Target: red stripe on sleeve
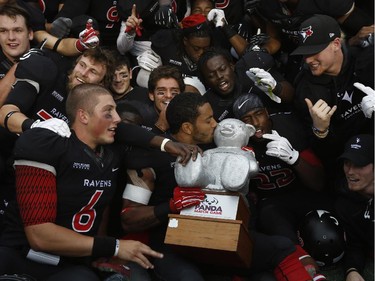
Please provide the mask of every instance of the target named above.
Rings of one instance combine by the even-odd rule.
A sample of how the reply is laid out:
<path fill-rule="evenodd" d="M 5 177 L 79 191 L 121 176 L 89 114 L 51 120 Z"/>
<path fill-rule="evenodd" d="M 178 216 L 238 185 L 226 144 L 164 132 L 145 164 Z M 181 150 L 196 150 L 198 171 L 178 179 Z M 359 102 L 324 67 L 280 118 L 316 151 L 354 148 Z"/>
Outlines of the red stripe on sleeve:
<path fill-rule="evenodd" d="M 54 174 L 44 169 L 30 166 L 16 165 L 16 185 L 17 201 L 19 206 L 21 217 L 25 226 L 40 224 L 48 222 L 55 222 L 57 209 L 56 179 Z"/>

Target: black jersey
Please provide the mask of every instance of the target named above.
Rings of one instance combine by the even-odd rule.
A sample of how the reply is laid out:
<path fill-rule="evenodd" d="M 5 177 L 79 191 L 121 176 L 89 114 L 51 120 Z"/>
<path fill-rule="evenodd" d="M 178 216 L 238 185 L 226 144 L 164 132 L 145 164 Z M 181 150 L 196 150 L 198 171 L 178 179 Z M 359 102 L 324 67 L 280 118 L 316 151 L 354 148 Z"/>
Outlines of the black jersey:
<path fill-rule="evenodd" d="M 98 23 L 99 30 L 100 34 L 101 45 L 111 46 L 115 45 L 120 29 L 121 25 L 117 11 L 117 0 L 100 0 L 102 1 L 94 0 L 65 0 L 65 3 L 63 7 L 56 17 L 67 17 L 72 19 L 82 15 L 86 15 L 94 18 Z"/>
<path fill-rule="evenodd" d="M 34 6 L 34 5 L 22 0 L 16 0 L 17 5 L 18 5 L 26 10 L 30 15 L 30 23 L 31 27 L 34 32 L 42 30 L 45 30 L 45 18 L 41 10 Z"/>
<path fill-rule="evenodd" d="M 259 167 L 259 171 L 258 175 L 252 178 L 250 182 L 250 190 L 255 192 L 260 197 L 272 197 L 295 190 L 301 189 L 303 186 L 292 166 L 286 163 L 279 158 L 266 155 L 268 141 L 258 142 L 252 142 L 250 139 L 250 145 L 253 147 Z M 277 131 L 279 135 L 288 139 L 294 149 L 300 152 L 304 150 L 308 149 L 308 140 L 302 126 L 295 115 L 290 112 L 281 112 L 270 115 L 272 122 L 272 129 Z"/>
<path fill-rule="evenodd" d="M 35 120 L 39 119 L 44 120 L 54 117 L 61 119 L 68 122 L 68 119 L 65 112 L 65 105 L 67 94 L 66 88 L 67 72 L 62 70 L 48 55 L 53 53 L 47 51 L 45 55 L 32 54 L 27 58 L 19 62 L 15 73 L 16 81 L 4 104 L 14 104 L 27 116 Z"/>
<path fill-rule="evenodd" d="M 103 146 L 96 152 L 80 141 L 72 130 L 71 138 L 62 138 L 49 130 L 36 128 L 25 132 L 19 137 L 15 147 L 16 166 L 19 160 L 33 161 L 26 164 L 38 168 L 37 163 L 46 165 L 55 169 L 56 173 L 57 210 L 55 224 L 59 225 L 83 234 L 92 236 L 97 235 L 104 210 L 112 198 L 116 187 L 116 179 L 120 161 L 120 154 L 114 145 Z M 12 228 L 6 229 L 2 240 L 3 244 L 15 246 L 20 245 L 27 245 L 23 232 L 23 228 L 18 216 L 10 217 L 18 213 L 10 211 L 9 224 Z M 39 190 L 43 194 L 43 184 Z M 17 208 L 16 204 L 9 208 Z M 16 224 L 19 228 L 13 228 Z"/>
<path fill-rule="evenodd" d="M 42 12 L 47 22 L 50 23 L 52 22 L 59 11 L 59 6 L 63 4 L 64 4 L 64 0 L 24 0 L 22 1 L 34 3 L 34 5 L 38 6 Z"/>

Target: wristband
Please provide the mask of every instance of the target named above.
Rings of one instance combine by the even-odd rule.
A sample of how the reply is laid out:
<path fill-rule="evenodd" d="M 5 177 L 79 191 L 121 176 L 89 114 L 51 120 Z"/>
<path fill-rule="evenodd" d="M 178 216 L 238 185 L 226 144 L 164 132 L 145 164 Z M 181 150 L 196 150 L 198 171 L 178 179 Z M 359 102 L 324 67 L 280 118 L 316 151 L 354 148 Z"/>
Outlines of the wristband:
<path fill-rule="evenodd" d="M 103 237 L 95 236 L 94 239 L 92 250 L 92 257 L 98 258 L 101 257 L 112 257 L 115 251 L 116 254 L 116 239 L 112 237 Z"/>
<path fill-rule="evenodd" d="M 15 113 L 20 112 L 18 111 L 11 111 L 7 113 L 4 119 L 4 128 L 8 131 L 9 131 L 8 124 L 8 119 Z"/>
<path fill-rule="evenodd" d="M 62 38 L 59 38 L 55 43 L 52 49 L 53 51 L 57 51 L 57 49 L 62 40 Z"/>
<path fill-rule="evenodd" d="M 172 140 L 168 139 L 169 138 L 164 138 L 161 144 L 160 149 L 162 152 L 166 152 L 165 147 L 166 143 Z"/>
<path fill-rule="evenodd" d="M 115 249 L 114 254 L 113 256 L 117 257 L 119 252 L 120 247 L 120 243 L 119 239 L 116 239 Z"/>
<path fill-rule="evenodd" d="M 313 133 L 319 138 L 321 138 L 321 139 L 326 137 L 328 135 L 329 131 L 328 127 L 325 131 L 321 131 L 316 128 L 317 127 L 312 126 Z"/>
<path fill-rule="evenodd" d="M 171 211 L 170 212 L 170 207 L 169 202 L 167 202 L 158 205 L 154 207 L 154 214 L 157 219 L 161 222 L 163 222 L 167 220 L 168 219 L 168 215 Z"/>
<path fill-rule="evenodd" d="M 30 129 L 32 125 L 34 122 L 34 120 L 32 119 L 25 119 L 22 124 L 21 126 L 22 130 L 22 132 L 24 132 L 29 129 Z"/>

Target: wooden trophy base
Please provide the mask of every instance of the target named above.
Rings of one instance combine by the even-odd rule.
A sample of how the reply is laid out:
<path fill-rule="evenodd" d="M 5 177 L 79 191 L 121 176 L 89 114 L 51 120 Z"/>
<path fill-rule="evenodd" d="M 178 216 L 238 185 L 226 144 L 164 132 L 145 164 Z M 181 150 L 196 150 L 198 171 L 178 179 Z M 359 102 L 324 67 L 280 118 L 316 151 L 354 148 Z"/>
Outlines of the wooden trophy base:
<path fill-rule="evenodd" d="M 236 219 L 224 219 L 185 215 L 169 214 L 169 222 L 165 238 L 165 243 L 173 246 L 175 250 L 197 261 L 204 263 L 234 267 L 243 267 L 247 268 L 251 265 L 252 247 L 252 242 L 247 228 L 250 215 L 249 209 L 241 195 L 230 193 L 220 193 L 220 195 L 231 196 L 239 196 L 237 211 Z"/>

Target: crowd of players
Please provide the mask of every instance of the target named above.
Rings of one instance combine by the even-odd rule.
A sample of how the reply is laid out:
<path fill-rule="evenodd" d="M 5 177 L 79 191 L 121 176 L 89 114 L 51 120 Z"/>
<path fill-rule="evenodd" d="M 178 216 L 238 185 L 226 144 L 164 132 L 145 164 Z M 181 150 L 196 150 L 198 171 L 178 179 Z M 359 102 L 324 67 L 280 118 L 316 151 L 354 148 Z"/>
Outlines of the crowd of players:
<path fill-rule="evenodd" d="M 327 280 L 318 267 L 331 264 L 342 258 L 325 249 L 315 256 L 302 247 L 297 230 L 300 221 L 312 210 L 326 210 L 336 215 L 346 232 L 345 252 L 342 262 L 346 281 L 362 281 L 365 264 L 373 249 L 374 131 L 375 94 L 374 87 L 374 3 L 370 1 L 245 0 L 241 1 L 186 0 L 109 1 L 85 0 L 46 1 L 0 0 L 0 126 L 1 151 L 0 214 L 0 275 L 17 274 L 35 280 L 218 280 Z M 200 203 L 205 196 L 200 189 L 178 187 L 173 175 L 173 165 L 178 155 L 183 163 L 203 150 L 214 147 L 213 134 L 218 122 L 228 118 L 237 118 L 257 129 L 248 144 L 254 152 L 259 165 L 259 174 L 251 179 L 247 196 L 252 215 L 250 230 L 254 242 L 253 263 L 249 270 L 202 265 L 176 253 L 163 242 L 169 214 Z"/>

